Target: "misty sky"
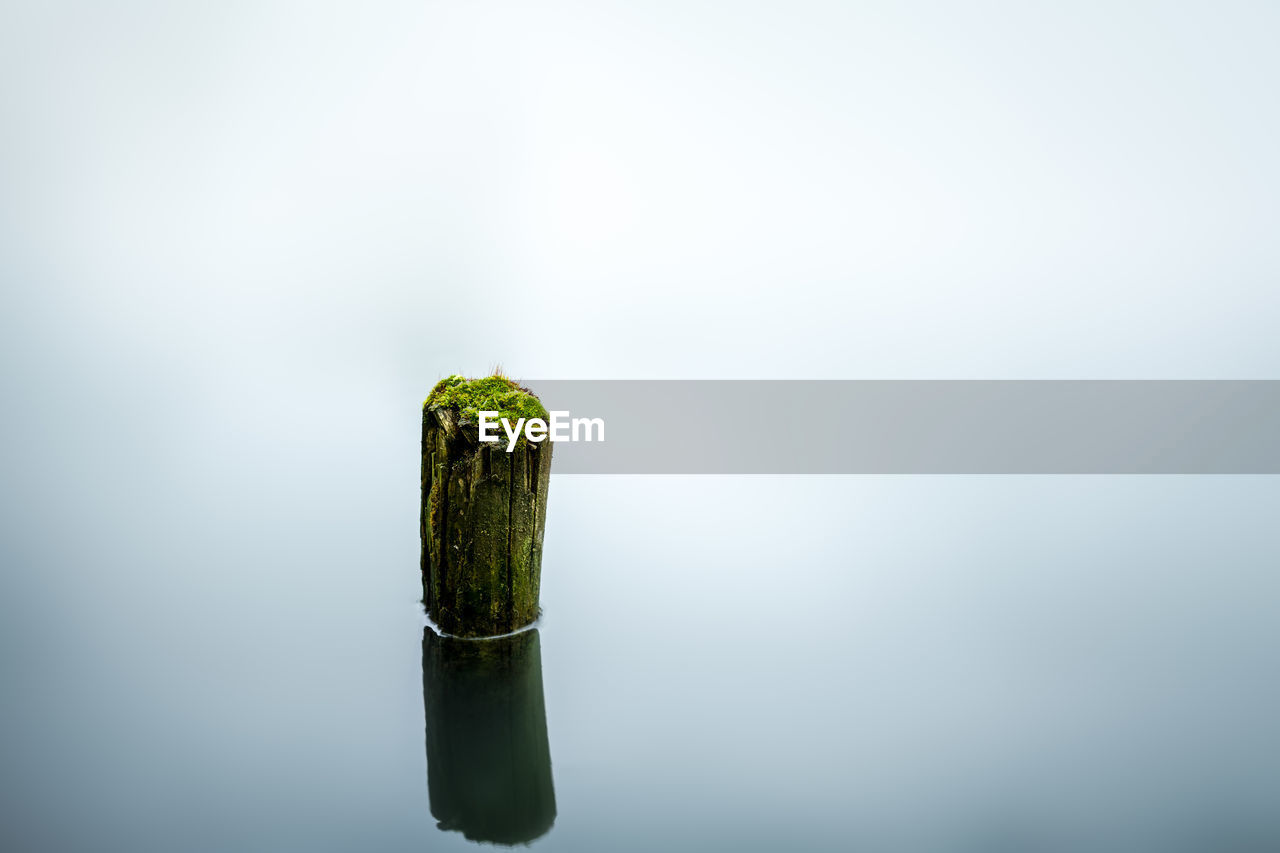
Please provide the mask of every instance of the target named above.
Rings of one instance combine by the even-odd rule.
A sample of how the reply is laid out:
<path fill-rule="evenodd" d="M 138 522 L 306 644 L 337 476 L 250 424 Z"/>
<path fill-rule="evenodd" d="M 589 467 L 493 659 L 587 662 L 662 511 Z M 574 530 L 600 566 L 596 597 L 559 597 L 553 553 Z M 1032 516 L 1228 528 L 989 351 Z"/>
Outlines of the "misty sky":
<path fill-rule="evenodd" d="M 499 361 L 516 376 L 558 378 L 1274 378 L 1279 366 L 1271 332 L 1278 305 L 1277 205 L 1276 10 L 1262 3 L 1045 4 L 635 3 L 98 4 L 7 4 L 0 14 L 0 255 L 7 393 L 35 401 L 51 383 L 83 394 L 156 393 L 271 416 L 277 408 L 380 391 L 419 395 L 440 373 L 481 371 Z"/>

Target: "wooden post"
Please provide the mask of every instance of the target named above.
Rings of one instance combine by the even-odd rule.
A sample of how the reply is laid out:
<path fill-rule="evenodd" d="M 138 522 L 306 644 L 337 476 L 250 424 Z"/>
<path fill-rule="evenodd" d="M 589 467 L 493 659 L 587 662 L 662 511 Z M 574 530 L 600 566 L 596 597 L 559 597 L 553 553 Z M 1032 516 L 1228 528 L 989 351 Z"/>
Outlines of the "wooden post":
<path fill-rule="evenodd" d="M 513 424 L 522 416 L 546 417 L 546 411 L 531 393 L 502 376 L 468 381 L 456 376 L 441 381 L 424 404 L 422 430 L 421 569 L 424 607 L 443 633 L 464 637 L 498 636 L 530 625 L 539 615 L 540 572 L 552 451 L 550 442 L 533 443 L 522 438 L 509 453 L 505 434 L 498 443 L 479 442 L 477 411 L 498 411 Z"/>
<path fill-rule="evenodd" d="M 438 636 L 428 625 L 423 637 L 423 679 L 430 809 L 440 829 L 460 832 L 469 840 L 507 845 L 526 844 L 547 832 L 554 824 L 556 808 L 547 731 L 538 630 L 534 629 L 499 638 L 474 640 Z"/>

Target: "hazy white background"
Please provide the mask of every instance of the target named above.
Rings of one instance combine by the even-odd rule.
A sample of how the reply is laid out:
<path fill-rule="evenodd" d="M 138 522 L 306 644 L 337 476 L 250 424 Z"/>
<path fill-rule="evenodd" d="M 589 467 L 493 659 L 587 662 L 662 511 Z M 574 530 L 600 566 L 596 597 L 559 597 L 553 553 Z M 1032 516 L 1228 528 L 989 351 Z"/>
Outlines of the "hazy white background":
<path fill-rule="evenodd" d="M 129 374 L 111 383 L 144 384 L 147 370 L 181 375 L 176 393 L 205 405 L 255 402 L 260 423 L 285 402 L 282 384 L 325 406 L 346 394 L 424 386 L 441 370 L 480 370 L 496 360 L 526 377 L 691 377 L 1274 378 L 1279 367 L 1270 332 L 1276 319 L 1280 178 L 1275 7 L 1264 3 L 932 4 L 906 3 L 71 3 L 5 4 L 0 34 L 6 347 L 85 380 L 110 367 Z"/>
<path fill-rule="evenodd" d="M 302 838 L 339 847 L 378 828 L 412 849 L 435 834 L 426 815 L 416 621 L 418 406 L 437 377 L 502 365 L 526 378 L 1278 378 L 1280 159 L 1280 10 L 1268 3 L 681 3 L 3 3 L 0 7 L 0 428 L 5 784 L 11 831 L 94 850 L 123 837 L 136 849 L 265 849 Z M 1007 754 L 1029 766 L 992 789 L 1032 791 L 1085 742 L 1100 759 L 1072 783 L 1087 806 L 1097 778 L 1190 780 L 1179 794 L 1150 792 L 1150 815 L 1179 814 L 1196 801 L 1220 824 L 1253 814 L 1278 766 L 1261 673 L 1273 672 L 1277 486 L 1269 480 L 1025 480 L 671 481 L 668 485 L 557 478 L 548 532 L 544 661 L 561 818 L 551 838 L 598 848 L 637 797 L 654 796 L 715 838 L 735 813 L 775 824 L 775 840 L 845 812 L 847 767 L 868 767 L 858 803 L 903 822 L 966 789 L 1011 725 L 1066 710 Z M 868 654 L 896 637 L 905 658 L 858 658 L 889 681 L 868 714 L 900 725 L 886 742 L 839 736 L 858 695 L 840 679 L 849 658 L 813 657 L 794 634 L 761 659 L 722 632 L 756 623 L 816 625 L 813 641 Z M 1095 707 L 1099 729 L 1073 728 L 1082 696 L 1108 695 L 1116 646 L 1185 693 L 1163 729 L 1146 723 L 1169 695 L 1137 687 L 1130 718 Z M 644 679 L 712 655 L 722 677 L 675 676 L 676 701 Z M 688 583 L 689 599 L 666 614 L 636 576 Z M 603 599 L 662 622 L 624 632 L 597 610 Z M 1125 764 L 1109 746 L 1155 731 L 1144 759 Z M 930 763 L 940 742 L 972 749 L 971 764 Z M 1048 659 L 1068 663 L 1051 690 L 1029 688 Z M 720 784 L 734 792 L 705 814 L 696 795 Z M 633 698 L 636 727 L 609 726 Z M 837 679 L 817 691 L 806 659 Z M 661 825 L 662 811 L 637 810 L 636 826 Z M 986 651 L 938 662 L 952 644 Z M 991 664 L 1027 650 L 1025 668 Z M 726 727 L 722 704 L 746 710 Z"/>

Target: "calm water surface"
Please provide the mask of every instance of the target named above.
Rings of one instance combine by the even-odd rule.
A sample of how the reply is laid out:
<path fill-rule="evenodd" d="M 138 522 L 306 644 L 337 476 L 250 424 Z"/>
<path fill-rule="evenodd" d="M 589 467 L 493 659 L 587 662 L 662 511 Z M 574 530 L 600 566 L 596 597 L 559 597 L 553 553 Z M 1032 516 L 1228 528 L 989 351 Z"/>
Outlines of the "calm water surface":
<path fill-rule="evenodd" d="M 1272 478 L 945 477 L 859 478 L 554 478 L 546 541 L 542 618 L 535 630 L 482 653 L 426 632 L 417 599 L 416 484 L 388 460 L 386 466 L 337 463 L 323 476 L 285 463 L 201 468 L 180 481 L 161 471 L 79 492 L 70 476 L 11 513 L 3 605 L 5 850 L 265 851 L 474 850 L 478 839 L 555 850 L 1263 851 L 1280 849 L 1280 579 L 1280 482 Z"/>

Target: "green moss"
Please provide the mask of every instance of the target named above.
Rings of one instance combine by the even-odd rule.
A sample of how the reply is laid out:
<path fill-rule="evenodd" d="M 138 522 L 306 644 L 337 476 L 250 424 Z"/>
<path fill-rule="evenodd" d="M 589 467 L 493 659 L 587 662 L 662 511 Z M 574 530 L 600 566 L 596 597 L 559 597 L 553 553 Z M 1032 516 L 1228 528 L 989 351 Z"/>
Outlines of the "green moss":
<path fill-rule="evenodd" d="M 458 412 L 459 420 L 464 423 L 478 422 L 478 411 L 497 411 L 499 418 L 506 418 L 513 425 L 519 418 L 548 418 L 547 410 L 531 392 L 505 376 L 497 375 L 484 378 L 468 379 L 454 374 L 439 381 L 424 402 L 424 408 L 448 408 Z"/>

